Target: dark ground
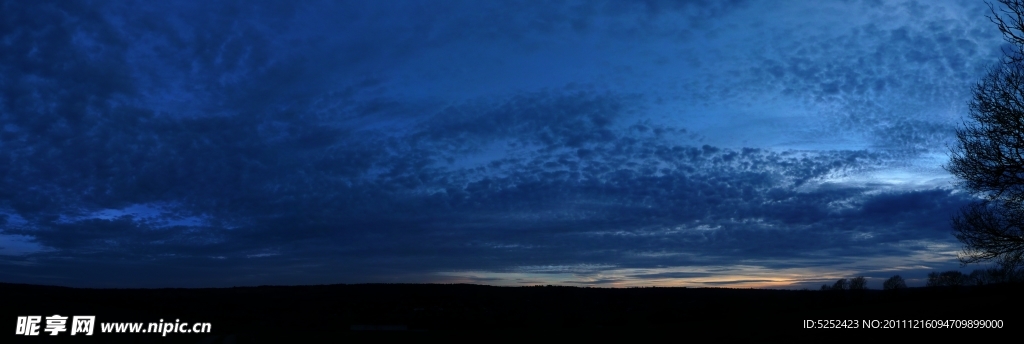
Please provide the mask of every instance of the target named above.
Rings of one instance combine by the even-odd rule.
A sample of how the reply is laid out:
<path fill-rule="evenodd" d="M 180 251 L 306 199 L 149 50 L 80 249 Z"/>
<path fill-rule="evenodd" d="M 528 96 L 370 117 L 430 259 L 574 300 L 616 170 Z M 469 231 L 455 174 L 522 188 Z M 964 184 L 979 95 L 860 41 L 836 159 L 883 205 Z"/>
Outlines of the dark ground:
<path fill-rule="evenodd" d="M 563 287 L 496 287 L 476 285 L 370 284 L 278 287 L 274 286 L 209 289 L 85 289 L 0 283 L 0 311 L 8 331 L 0 335 L 0 343 L 61 341 L 79 343 L 298 343 L 323 342 L 342 343 L 387 340 L 453 339 L 479 342 L 560 338 L 576 342 L 588 339 L 658 339 L 668 335 L 679 341 L 738 339 L 746 341 L 834 340 L 855 337 L 883 339 L 894 336 L 911 335 L 909 339 L 962 337 L 979 340 L 1017 334 L 1024 328 L 1018 319 L 1023 309 L 1022 285 L 997 285 L 951 288 L 914 288 L 893 292 L 874 291 L 812 291 L 688 288 L 641 288 L 619 289 Z M 1002 329 L 805 329 L 805 320 L 851 320 L 860 328 L 866 320 L 898 320 L 1002 320 Z M 96 315 L 96 327 L 91 337 L 61 333 L 54 337 L 43 331 L 38 337 L 14 336 L 18 315 Z M 125 333 L 100 333 L 100 322 L 159 322 L 210 322 L 212 333 Z"/>

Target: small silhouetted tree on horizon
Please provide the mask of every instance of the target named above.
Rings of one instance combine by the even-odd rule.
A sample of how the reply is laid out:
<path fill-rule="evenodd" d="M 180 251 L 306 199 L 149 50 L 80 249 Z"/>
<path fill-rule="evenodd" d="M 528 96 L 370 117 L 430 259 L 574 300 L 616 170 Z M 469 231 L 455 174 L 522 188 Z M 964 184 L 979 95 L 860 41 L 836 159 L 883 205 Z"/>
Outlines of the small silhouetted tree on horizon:
<path fill-rule="evenodd" d="M 849 289 L 852 290 L 864 290 L 868 289 L 867 286 L 867 282 L 866 278 L 862 276 L 859 276 L 854 278 L 849 281 Z"/>
<path fill-rule="evenodd" d="M 961 271 L 954 270 L 942 272 L 932 272 L 928 274 L 928 278 L 926 286 L 931 287 L 959 287 L 968 284 L 968 275 L 964 275 Z"/>
<path fill-rule="evenodd" d="M 898 290 L 907 288 L 906 284 L 903 278 L 899 275 L 895 275 L 883 282 L 883 290 Z"/>
<path fill-rule="evenodd" d="M 859 290 L 868 290 L 866 277 L 860 276 L 848 280 L 844 278 L 838 280 L 831 286 L 824 284 L 820 287 L 820 291 L 844 291 L 848 290 L 852 291 Z"/>
<path fill-rule="evenodd" d="M 938 272 L 930 272 L 927 277 L 926 286 L 927 287 L 935 287 L 940 286 L 940 281 L 939 277 Z"/>
<path fill-rule="evenodd" d="M 847 279 L 843 278 L 836 281 L 831 288 L 833 290 L 841 291 L 843 290 L 847 290 L 849 285 Z"/>
<path fill-rule="evenodd" d="M 989 276 L 986 270 L 976 269 L 969 274 L 968 277 L 969 284 L 979 286 L 988 284 L 992 284 L 992 280 Z"/>

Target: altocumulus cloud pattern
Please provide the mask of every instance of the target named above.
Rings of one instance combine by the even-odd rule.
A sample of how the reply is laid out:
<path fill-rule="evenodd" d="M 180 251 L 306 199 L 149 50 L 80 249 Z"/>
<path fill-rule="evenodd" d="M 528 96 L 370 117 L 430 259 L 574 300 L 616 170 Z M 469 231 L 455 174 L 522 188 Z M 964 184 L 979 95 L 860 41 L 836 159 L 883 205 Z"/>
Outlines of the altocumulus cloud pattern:
<path fill-rule="evenodd" d="M 950 234 L 949 217 L 972 197 L 956 191 L 941 166 L 973 85 L 1000 56 L 1001 36 L 985 18 L 988 8 L 976 1 L 724 2 L 720 1 L 440 2 L 180 2 L 176 3 L 4 1 L 0 9 L 0 183 L 0 276 L 4 281 L 91 287 L 177 287 L 370 282 L 463 282 L 508 285 L 556 284 L 608 286 L 669 285 L 801 288 L 859 273 L 876 285 L 896 271 L 906 276 L 955 267 L 957 245 Z"/>

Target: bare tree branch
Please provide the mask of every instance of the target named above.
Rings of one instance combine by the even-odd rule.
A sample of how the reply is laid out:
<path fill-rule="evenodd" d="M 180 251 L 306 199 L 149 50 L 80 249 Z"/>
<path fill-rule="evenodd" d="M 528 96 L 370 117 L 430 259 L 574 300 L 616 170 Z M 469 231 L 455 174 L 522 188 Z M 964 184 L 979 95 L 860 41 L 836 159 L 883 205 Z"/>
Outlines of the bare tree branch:
<path fill-rule="evenodd" d="M 1024 261 L 1024 179 L 1024 0 L 999 0 L 1004 8 L 997 10 L 991 3 L 989 20 L 996 24 L 1006 41 L 1014 46 L 1014 51 L 1004 51 L 1005 59 L 975 86 L 969 108 L 969 119 L 956 132 L 958 144 L 950 149 L 950 163 L 943 167 L 960 180 L 960 186 L 977 195 L 983 195 L 985 200 L 967 206 L 951 221 L 955 236 L 965 246 L 958 257 L 964 264 L 995 260 L 1004 265 L 1013 265 Z"/>

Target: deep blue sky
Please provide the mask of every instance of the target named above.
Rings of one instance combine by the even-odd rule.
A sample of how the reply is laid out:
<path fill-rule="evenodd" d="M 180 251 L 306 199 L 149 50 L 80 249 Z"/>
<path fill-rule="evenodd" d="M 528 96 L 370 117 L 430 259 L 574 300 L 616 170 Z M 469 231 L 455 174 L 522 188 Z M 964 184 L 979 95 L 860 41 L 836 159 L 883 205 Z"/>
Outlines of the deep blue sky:
<path fill-rule="evenodd" d="M 867 276 L 872 289 L 896 273 L 918 286 L 927 272 L 959 268 L 949 218 L 969 199 L 942 168 L 973 86 L 1000 57 L 1001 38 L 982 1 L 445 1 L 322 1 L 318 2 L 3 1 L 0 11 L 0 281 L 88 287 L 202 287 L 381 282 L 460 282 L 499 285 L 813 287 L 844 277 Z"/>

